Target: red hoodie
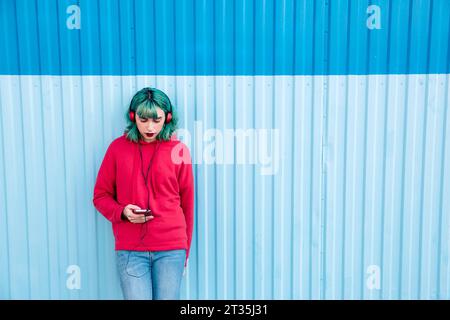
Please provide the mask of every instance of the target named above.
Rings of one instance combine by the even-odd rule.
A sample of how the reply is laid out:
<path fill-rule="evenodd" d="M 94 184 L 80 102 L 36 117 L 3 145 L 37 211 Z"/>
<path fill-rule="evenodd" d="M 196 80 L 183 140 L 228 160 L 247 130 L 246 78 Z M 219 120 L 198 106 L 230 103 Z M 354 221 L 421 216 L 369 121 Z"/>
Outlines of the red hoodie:
<path fill-rule="evenodd" d="M 120 218 L 125 205 L 134 204 L 143 209 L 147 209 L 147 191 L 141 169 L 141 161 L 138 144 L 127 140 L 125 134 L 112 142 L 107 150 L 99 170 L 94 189 L 93 202 L 96 209 L 112 223 L 112 227 L 115 238 L 115 250 L 159 251 L 163 250 L 186 249 L 186 267 L 192 239 L 194 206 L 194 185 L 190 153 L 186 145 L 173 135 L 170 141 L 139 142 L 141 146 L 143 161 L 144 174 L 146 174 L 153 153 L 157 150 L 152 163 L 147 183 L 150 196 L 150 208 L 155 218 L 143 224 L 135 224 Z"/>

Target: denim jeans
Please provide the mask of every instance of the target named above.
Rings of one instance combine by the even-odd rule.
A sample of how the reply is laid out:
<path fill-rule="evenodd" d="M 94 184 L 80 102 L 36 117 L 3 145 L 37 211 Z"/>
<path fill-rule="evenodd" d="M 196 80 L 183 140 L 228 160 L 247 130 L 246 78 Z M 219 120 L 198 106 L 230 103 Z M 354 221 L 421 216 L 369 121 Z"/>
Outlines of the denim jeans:
<path fill-rule="evenodd" d="M 177 250 L 157 251 L 138 251 L 116 250 L 116 258 L 122 290 L 125 300 L 176 300 L 180 299 L 180 289 L 186 255 L 186 249 L 181 249 Z"/>

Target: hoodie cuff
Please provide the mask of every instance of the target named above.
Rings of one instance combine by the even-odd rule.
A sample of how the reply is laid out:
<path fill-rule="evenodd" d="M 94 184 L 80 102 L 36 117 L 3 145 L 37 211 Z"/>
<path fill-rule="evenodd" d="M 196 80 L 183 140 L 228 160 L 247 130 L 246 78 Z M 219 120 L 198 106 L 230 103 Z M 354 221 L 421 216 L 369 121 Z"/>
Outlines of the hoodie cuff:
<path fill-rule="evenodd" d="M 119 205 L 115 210 L 115 212 L 113 214 L 113 222 L 118 223 L 122 221 L 122 213 L 125 207 L 126 206 Z"/>

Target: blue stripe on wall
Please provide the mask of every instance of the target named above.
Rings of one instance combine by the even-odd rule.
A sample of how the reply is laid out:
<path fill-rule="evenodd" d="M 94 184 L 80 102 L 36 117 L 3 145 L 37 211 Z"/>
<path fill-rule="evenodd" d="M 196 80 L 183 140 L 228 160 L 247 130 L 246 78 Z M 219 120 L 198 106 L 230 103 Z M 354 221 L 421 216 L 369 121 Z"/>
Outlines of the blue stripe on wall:
<path fill-rule="evenodd" d="M 0 74 L 19 75 L 278 75 L 409 74 L 449 73 L 448 57 L 450 9 L 450 0 L 380 0 L 376 1 L 324 0 L 129 0 L 60 0 L 2 0 L 0 4 Z M 69 10 L 74 4 L 79 10 L 79 16 Z"/>

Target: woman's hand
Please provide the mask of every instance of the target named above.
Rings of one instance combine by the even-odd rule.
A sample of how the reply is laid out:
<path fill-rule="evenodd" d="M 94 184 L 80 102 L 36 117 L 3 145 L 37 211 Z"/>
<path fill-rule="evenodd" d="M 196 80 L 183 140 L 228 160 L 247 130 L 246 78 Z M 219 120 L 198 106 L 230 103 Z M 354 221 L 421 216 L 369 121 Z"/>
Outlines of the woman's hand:
<path fill-rule="evenodd" d="M 144 223 L 155 218 L 152 216 L 145 216 L 145 214 L 136 214 L 132 211 L 135 209 L 141 209 L 140 207 L 132 204 L 128 204 L 124 209 L 123 212 L 124 216 L 132 223 Z"/>

